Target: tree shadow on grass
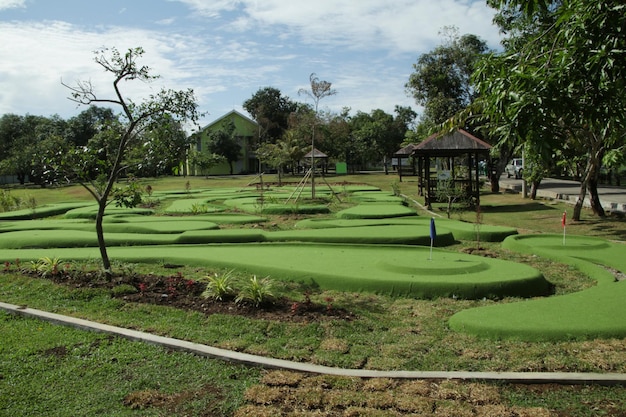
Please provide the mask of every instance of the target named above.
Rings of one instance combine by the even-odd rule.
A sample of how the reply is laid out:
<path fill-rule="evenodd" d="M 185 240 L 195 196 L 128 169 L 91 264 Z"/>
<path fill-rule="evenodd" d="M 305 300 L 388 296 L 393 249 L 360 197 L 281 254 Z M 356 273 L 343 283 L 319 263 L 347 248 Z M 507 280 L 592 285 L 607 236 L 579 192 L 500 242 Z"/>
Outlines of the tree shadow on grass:
<path fill-rule="evenodd" d="M 585 220 L 581 223 L 589 223 L 593 224 L 592 229 L 594 231 L 600 233 L 609 239 L 613 239 L 622 241 L 626 241 L 626 230 L 623 228 L 616 228 L 612 222 L 608 222 L 604 220 L 599 219 L 595 220 Z M 620 222 L 624 222 L 623 220 Z"/>
<path fill-rule="evenodd" d="M 541 203 L 537 202 L 533 202 L 531 203 L 520 204 L 512 205 L 481 205 L 480 208 L 483 213 L 514 213 L 536 211 L 556 210 L 555 208 L 547 206 Z"/>

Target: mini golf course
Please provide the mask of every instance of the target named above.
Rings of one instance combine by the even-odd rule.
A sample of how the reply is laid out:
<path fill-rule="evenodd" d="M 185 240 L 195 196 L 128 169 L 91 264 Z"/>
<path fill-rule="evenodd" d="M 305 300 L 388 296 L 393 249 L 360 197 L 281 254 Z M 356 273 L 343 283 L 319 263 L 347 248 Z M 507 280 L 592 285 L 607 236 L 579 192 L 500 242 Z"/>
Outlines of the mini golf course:
<path fill-rule="evenodd" d="M 519 236 L 514 229 L 442 219 L 436 219 L 436 237 L 431 241 L 431 217 L 419 216 L 398 197 L 367 186 L 344 186 L 326 190 L 327 202 L 337 198 L 350 199 L 355 206 L 332 213 L 323 197 L 311 203 L 294 200 L 295 188 L 261 192 L 250 188 L 162 192 L 153 194 L 162 201 L 164 215 L 155 215 L 155 210 L 108 208 L 103 226 L 110 257 L 116 260 L 140 263 L 162 263 L 229 268 L 282 280 L 300 282 L 326 289 L 369 292 L 416 298 L 449 297 L 467 299 L 522 297 L 532 299 L 460 311 L 450 319 L 451 329 L 486 337 L 543 340 L 626 336 L 626 310 L 620 307 L 626 293 L 626 284 L 615 281 L 614 271 L 626 271 L 625 245 L 592 238 L 569 237 L 565 246 L 560 236 L 538 235 Z M 55 257 L 64 260 L 91 260 L 99 258 L 94 226 L 95 206 L 82 203 L 58 205 L 19 213 L 4 213 L 0 220 L 0 262 L 37 260 L 43 257 Z M 552 259 L 575 266 L 598 281 L 597 286 L 578 293 L 549 298 L 550 285 L 538 270 L 523 264 L 447 251 L 441 248 L 462 240 L 474 240 L 478 237 L 482 241 L 503 242 L 503 247 Z M 302 220 L 291 230 L 263 230 L 267 214 L 316 214 L 314 218 Z"/>
<path fill-rule="evenodd" d="M 597 280 L 597 285 L 586 290 L 571 294 L 507 304 L 501 304 L 462 311 L 454 315 L 450 320 L 451 329 L 496 338 L 515 338 L 534 341 L 551 340 L 626 337 L 626 310 L 623 303 L 626 298 L 626 282 L 616 280 L 616 272 L 626 272 L 626 246 L 622 243 L 612 243 L 602 239 L 578 236 L 568 236 L 564 245 L 561 235 L 528 235 L 508 237 L 503 243 L 503 247 L 523 253 L 538 255 L 574 266 Z"/>

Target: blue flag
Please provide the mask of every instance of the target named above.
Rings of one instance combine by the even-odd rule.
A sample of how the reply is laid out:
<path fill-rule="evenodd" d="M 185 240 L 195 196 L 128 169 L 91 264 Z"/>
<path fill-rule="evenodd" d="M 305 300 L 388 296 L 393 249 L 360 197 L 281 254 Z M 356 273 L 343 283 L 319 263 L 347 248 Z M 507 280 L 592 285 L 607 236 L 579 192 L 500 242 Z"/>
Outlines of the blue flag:
<path fill-rule="evenodd" d="M 430 237 L 433 242 L 436 237 L 436 234 L 435 219 L 433 218 L 431 218 L 430 225 Z"/>

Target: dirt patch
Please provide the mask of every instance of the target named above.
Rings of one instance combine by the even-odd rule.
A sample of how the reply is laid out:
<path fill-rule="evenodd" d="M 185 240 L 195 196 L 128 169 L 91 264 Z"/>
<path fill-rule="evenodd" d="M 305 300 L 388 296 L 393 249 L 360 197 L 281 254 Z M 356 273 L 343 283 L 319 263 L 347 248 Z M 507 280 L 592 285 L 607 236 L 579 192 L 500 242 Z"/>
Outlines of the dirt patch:
<path fill-rule="evenodd" d="M 96 273 L 88 272 L 63 272 L 48 277 L 57 283 L 79 289 L 97 288 L 111 290 L 111 296 L 129 302 L 168 306 L 187 311 L 196 311 L 206 315 L 219 314 L 236 315 L 256 319 L 286 322 L 309 322 L 327 320 L 353 320 L 356 315 L 344 309 L 334 307 L 331 302 L 323 304 L 312 302 L 307 295 L 303 301 L 280 297 L 273 298 L 257 306 L 250 303 L 238 303 L 232 298 L 221 300 L 215 300 L 202 297 L 207 284 L 195 280 L 187 279 L 179 274 L 165 276 L 132 274 L 132 276 L 122 274 L 113 276 L 110 280 L 105 279 Z"/>
<path fill-rule="evenodd" d="M 462 249 L 462 252 L 467 254 L 485 257 L 492 258 L 499 258 L 499 255 L 495 252 L 485 248 L 481 247 L 470 247 Z"/>
<path fill-rule="evenodd" d="M 127 395 L 123 400 L 123 404 L 127 407 L 134 410 L 142 410 L 154 408 L 164 410 L 169 415 L 189 415 L 186 411 L 188 404 L 199 398 L 208 396 L 213 399 L 213 407 L 206 408 L 203 413 L 197 415 L 208 416 L 222 415 L 219 408 L 220 403 L 223 399 L 223 394 L 220 388 L 212 385 L 206 385 L 197 391 L 188 391 L 179 393 L 169 394 L 154 390 L 135 391 Z"/>

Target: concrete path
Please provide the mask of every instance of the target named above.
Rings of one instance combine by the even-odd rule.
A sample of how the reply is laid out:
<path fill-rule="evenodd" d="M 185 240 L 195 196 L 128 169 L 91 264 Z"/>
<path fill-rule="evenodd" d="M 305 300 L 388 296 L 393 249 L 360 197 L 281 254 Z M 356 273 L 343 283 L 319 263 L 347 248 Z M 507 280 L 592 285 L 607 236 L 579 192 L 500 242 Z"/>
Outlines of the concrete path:
<path fill-rule="evenodd" d="M 548 198 L 562 200 L 575 205 L 580 189 L 580 182 L 575 181 L 546 178 L 541 183 L 537 193 L 538 197 Z M 608 186 L 603 185 L 598 187 L 598 191 L 603 208 L 608 212 L 617 212 L 626 213 L 626 187 Z M 500 187 L 518 192 L 522 192 L 522 188 L 523 180 L 510 178 L 510 179 L 503 175 L 500 179 Z M 587 193 L 584 205 L 589 208 L 589 194 Z M 527 191 L 530 192 L 530 185 L 528 185 Z"/>
<path fill-rule="evenodd" d="M 545 373 L 502 372 L 424 371 L 383 371 L 359 369 L 344 369 L 270 358 L 226 350 L 172 338 L 164 337 L 142 332 L 99 323 L 15 305 L 0 302 L 0 309 L 12 314 L 44 320 L 54 324 L 67 326 L 85 330 L 105 333 L 128 339 L 157 345 L 174 350 L 182 351 L 202 356 L 267 368 L 280 369 L 307 373 L 324 374 L 350 377 L 371 378 L 422 379 L 474 381 L 496 381 L 527 384 L 538 383 L 621 385 L 626 385 L 626 374 L 576 373 Z"/>

